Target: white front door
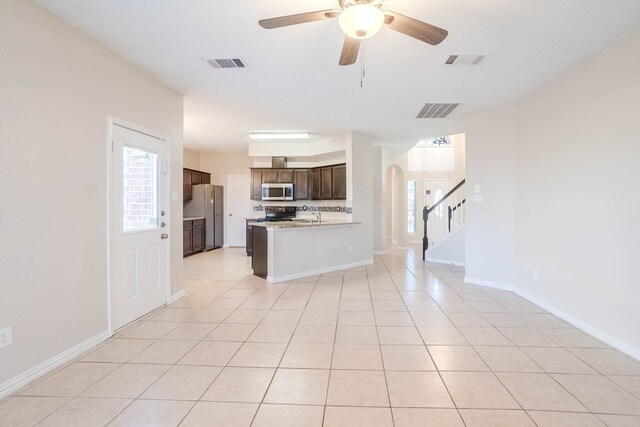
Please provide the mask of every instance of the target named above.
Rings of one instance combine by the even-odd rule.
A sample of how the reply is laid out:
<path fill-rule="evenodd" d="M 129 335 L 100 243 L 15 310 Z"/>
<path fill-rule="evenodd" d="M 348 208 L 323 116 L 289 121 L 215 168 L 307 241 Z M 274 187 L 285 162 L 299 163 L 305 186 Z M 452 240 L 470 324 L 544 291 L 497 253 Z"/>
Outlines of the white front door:
<path fill-rule="evenodd" d="M 166 211 L 165 199 L 167 182 L 166 145 L 165 141 L 114 124 L 112 128 L 111 179 L 111 190 L 110 217 L 111 221 L 110 278 L 112 330 L 119 328 L 165 304 L 167 300 L 167 261 L 168 245 L 165 232 L 165 226 L 169 221 Z"/>
<path fill-rule="evenodd" d="M 453 198 L 447 201 L 442 203 L 433 211 L 429 214 L 428 227 L 428 237 L 430 242 L 430 246 L 436 243 L 448 234 L 448 206 L 453 202 Z M 454 180 L 435 180 L 425 179 L 425 206 L 432 207 L 439 201 L 454 187 Z"/>
<path fill-rule="evenodd" d="M 246 218 L 251 217 L 250 206 L 250 179 L 249 175 L 228 175 L 227 205 L 227 246 L 245 246 L 246 242 Z"/>

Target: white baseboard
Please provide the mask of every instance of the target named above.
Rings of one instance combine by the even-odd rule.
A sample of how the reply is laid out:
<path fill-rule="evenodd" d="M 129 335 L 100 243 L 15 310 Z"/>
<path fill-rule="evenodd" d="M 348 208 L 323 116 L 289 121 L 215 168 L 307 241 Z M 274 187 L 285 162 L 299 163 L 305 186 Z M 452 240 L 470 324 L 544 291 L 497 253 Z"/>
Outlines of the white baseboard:
<path fill-rule="evenodd" d="M 537 305 L 550 313 L 592 336 L 628 355 L 636 360 L 640 361 L 640 350 L 631 347 L 615 338 L 568 314 L 562 310 L 514 287 L 476 279 L 465 277 L 465 282 L 478 285 L 490 287 L 498 289 L 510 291 L 532 303 Z"/>
<path fill-rule="evenodd" d="M 430 262 L 442 264 L 460 266 L 464 267 L 465 266 L 465 262 L 463 262 L 448 260 L 433 258 L 432 258 L 427 255 L 425 261 Z"/>
<path fill-rule="evenodd" d="M 182 289 L 182 290 L 172 295 L 170 295 L 168 300 L 167 305 L 169 305 L 175 302 L 184 297 L 185 297 L 186 294 L 184 289 Z"/>
<path fill-rule="evenodd" d="M 465 275 L 464 280 L 467 283 L 494 288 L 502 290 L 510 291 L 514 292 L 516 290 L 511 286 L 497 283 L 489 281 L 483 280 L 467 277 Z"/>
<path fill-rule="evenodd" d="M 294 274 L 286 276 L 275 277 L 271 276 L 267 276 L 267 282 L 272 283 L 276 283 L 280 282 L 293 280 L 309 276 L 312 276 L 335 271 L 373 264 L 374 262 L 372 258 L 368 260 L 355 262 L 353 263 L 330 267 L 325 268 L 307 272 Z"/>
<path fill-rule="evenodd" d="M 23 387 L 27 384 L 59 366 L 73 359 L 79 355 L 104 341 L 110 337 L 109 331 L 105 331 L 51 358 L 21 374 L 1 384 L 0 385 L 0 397 L 7 395 Z"/>
<path fill-rule="evenodd" d="M 381 251 L 373 251 L 373 254 L 376 255 L 383 255 L 387 254 L 387 250 L 383 250 Z"/>

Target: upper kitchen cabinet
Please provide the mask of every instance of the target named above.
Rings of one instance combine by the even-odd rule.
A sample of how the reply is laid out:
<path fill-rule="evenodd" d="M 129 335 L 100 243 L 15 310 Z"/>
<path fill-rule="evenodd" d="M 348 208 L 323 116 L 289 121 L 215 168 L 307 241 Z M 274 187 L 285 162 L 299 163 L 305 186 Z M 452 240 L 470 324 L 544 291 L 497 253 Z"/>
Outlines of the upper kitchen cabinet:
<path fill-rule="evenodd" d="M 191 179 L 192 179 L 191 171 L 187 169 L 183 169 L 183 200 L 191 200 L 192 196 L 192 188 L 191 190 L 192 183 Z"/>
<path fill-rule="evenodd" d="M 332 199 L 337 200 L 346 200 L 346 165 L 338 165 L 332 167 Z"/>
<path fill-rule="evenodd" d="M 183 200 L 192 200 L 192 190 L 191 186 L 199 184 L 211 184 L 211 177 L 210 173 L 183 168 Z"/>
<path fill-rule="evenodd" d="M 201 172 L 192 170 L 191 173 L 192 176 L 191 181 L 193 185 L 202 184 L 202 176 Z"/>
<path fill-rule="evenodd" d="M 294 179 L 294 169 L 262 169 L 262 183 L 293 183 Z"/>
<path fill-rule="evenodd" d="M 261 169 L 251 169 L 251 200 L 261 200 L 262 196 L 262 192 L 263 174 Z"/>
<path fill-rule="evenodd" d="M 332 200 L 332 167 L 325 167 L 321 169 L 320 198 L 322 200 Z"/>
<path fill-rule="evenodd" d="M 262 183 L 278 183 L 278 170 L 274 169 L 263 169 L 262 172 Z"/>
<path fill-rule="evenodd" d="M 294 170 L 292 169 L 281 169 L 277 171 L 277 173 L 278 183 L 293 183 L 294 181 Z"/>
<path fill-rule="evenodd" d="M 281 169 L 267 168 L 263 169 L 251 168 L 251 200 L 262 200 L 262 184 L 281 183 L 293 183 L 295 200 L 346 200 L 346 164 L 335 165 L 315 168 L 303 169 Z"/>
<path fill-rule="evenodd" d="M 297 169 L 293 173 L 294 193 L 295 200 L 310 200 L 310 189 L 309 170 Z"/>
<path fill-rule="evenodd" d="M 312 199 L 315 200 L 320 200 L 321 198 L 321 170 L 319 169 L 313 169 L 312 172 Z"/>

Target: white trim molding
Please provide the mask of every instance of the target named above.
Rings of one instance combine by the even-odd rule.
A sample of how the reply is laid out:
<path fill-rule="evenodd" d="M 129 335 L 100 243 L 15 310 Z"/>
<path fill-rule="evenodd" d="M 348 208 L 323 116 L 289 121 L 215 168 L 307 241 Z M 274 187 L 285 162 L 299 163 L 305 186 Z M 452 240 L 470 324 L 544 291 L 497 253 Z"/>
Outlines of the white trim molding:
<path fill-rule="evenodd" d="M 49 372 L 59 366 L 73 359 L 88 350 L 105 341 L 111 336 L 108 330 L 106 330 L 57 355 L 13 378 L 1 384 L 0 385 L 0 398 L 18 390 L 34 380 Z"/>
<path fill-rule="evenodd" d="M 564 311 L 531 295 L 512 286 L 504 285 L 487 281 L 465 277 L 464 281 L 472 284 L 494 288 L 513 292 L 517 295 L 532 303 L 537 305 L 552 314 L 577 328 L 635 359 L 640 361 L 640 350 L 633 348 L 613 337 L 570 315 Z"/>
<path fill-rule="evenodd" d="M 184 297 L 185 297 L 186 294 L 185 289 L 182 289 L 182 290 L 172 295 L 170 295 L 167 301 L 167 305 L 169 305 L 179 300 Z"/>
<path fill-rule="evenodd" d="M 321 269 L 279 277 L 267 276 L 267 282 L 272 283 L 276 283 L 280 282 L 293 280 L 309 276 L 311 276 L 352 268 L 361 266 L 370 265 L 374 263 L 373 259 L 368 259 L 370 260 L 360 261 L 352 263 L 329 267 L 327 268 Z"/>
<path fill-rule="evenodd" d="M 460 266 L 464 267 L 466 265 L 465 262 L 461 262 L 457 261 L 432 258 L 427 255 L 425 261 L 430 262 L 442 264 Z"/>

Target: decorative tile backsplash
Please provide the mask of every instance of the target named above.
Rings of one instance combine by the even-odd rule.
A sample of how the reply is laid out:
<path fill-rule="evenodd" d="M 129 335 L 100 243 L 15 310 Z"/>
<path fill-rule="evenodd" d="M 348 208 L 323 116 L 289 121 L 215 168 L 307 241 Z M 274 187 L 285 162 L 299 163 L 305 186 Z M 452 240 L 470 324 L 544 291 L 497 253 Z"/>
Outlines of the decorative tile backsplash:
<path fill-rule="evenodd" d="M 352 207 L 334 206 L 311 206 L 303 205 L 301 206 L 295 206 L 297 212 L 313 212 L 317 211 L 324 212 L 336 212 L 348 214 L 352 214 Z M 264 205 L 254 205 L 253 210 L 257 212 L 260 211 L 264 211 Z"/>

